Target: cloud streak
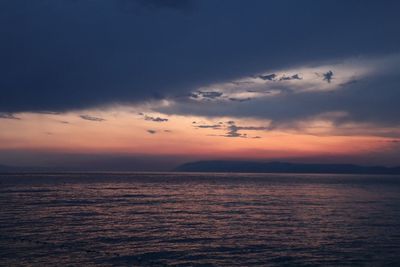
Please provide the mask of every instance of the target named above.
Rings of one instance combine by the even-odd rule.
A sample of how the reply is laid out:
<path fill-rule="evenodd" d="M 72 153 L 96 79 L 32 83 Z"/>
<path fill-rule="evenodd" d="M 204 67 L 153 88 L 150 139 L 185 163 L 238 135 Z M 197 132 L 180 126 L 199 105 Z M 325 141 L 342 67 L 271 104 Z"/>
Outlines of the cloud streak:
<path fill-rule="evenodd" d="M 139 113 L 140 116 L 143 116 L 144 120 L 148 121 L 157 122 L 167 122 L 168 120 L 167 118 L 155 117 L 147 115 L 143 113 Z"/>
<path fill-rule="evenodd" d="M 102 118 L 89 115 L 80 115 L 80 118 L 86 120 L 92 121 L 99 122 L 105 121 L 106 120 Z"/>
<path fill-rule="evenodd" d="M 273 74 L 261 75 L 257 77 L 261 79 L 264 80 L 275 81 L 275 79 L 277 76 L 274 72 Z"/>
<path fill-rule="evenodd" d="M 298 80 L 302 80 L 302 77 L 299 76 L 299 74 L 295 74 L 290 76 L 283 75 L 279 80 L 279 81 L 283 81 Z"/>
<path fill-rule="evenodd" d="M 232 121 L 226 121 L 225 123 L 221 122 L 217 124 L 203 125 L 205 124 L 199 125 L 192 125 L 197 129 L 203 128 L 202 129 L 222 130 L 227 132 L 224 134 L 210 134 L 207 136 L 218 136 L 222 137 L 239 138 L 247 138 L 258 139 L 262 137 L 258 136 L 250 136 L 246 133 L 241 133 L 241 131 L 265 131 L 270 129 L 269 127 L 251 126 L 237 126 L 235 121 L 230 120 Z"/>
<path fill-rule="evenodd" d="M 16 120 L 20 120 L 20 118 L 15 116 L 14 114 L 10 113 L 0 113 L 0 119 L 9 119 Z"/>

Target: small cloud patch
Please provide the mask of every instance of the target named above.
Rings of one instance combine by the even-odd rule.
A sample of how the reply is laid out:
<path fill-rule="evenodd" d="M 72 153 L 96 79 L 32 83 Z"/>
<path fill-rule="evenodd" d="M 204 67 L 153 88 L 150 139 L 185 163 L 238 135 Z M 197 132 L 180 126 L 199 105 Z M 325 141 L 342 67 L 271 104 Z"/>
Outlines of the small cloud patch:
<path fill-rule="evenodd" d="M 240 133 L 239 131 L 245 130 L 254 131 L 258 131 L 265 130 L 269 129 L 267 127 L 251 126 L 237 126 L 234 121 L 229 121 L 227 128 L 228 132 L 224 135 L 223 136 L 227 137 L 231 137 L 250 138 L 254 138 L 258 139 L 262 137 L 258 136 L 252 137 L 249 136 L 245 133 Z"/>
<path fill-rule="evenodd" d="M 221 124 L 216 124 L 212 125 L 196 125 L 195 128 L 199 128 L 210 129 L 220 129 L 222 128 Z"/>
<path fill-rule="evenodd" d="M 0 113 L 0 119 L 8 119 L 17 120 L 21 120 L 20 118 L 15 116 L 14 114 L 10 113 Z"/>
<path fill-rule="evenodd" d="M 299 74 L 295 74 L 291 76 L 289 76 L 283 75 L 279 80 L 279 81 L 283 81 L 296 80 L 302 80 L 302 77 L 299 76 Z"/>
<path fill-rule="evenodd" d="M 221 135 L 210 134 L 207 136 L 218 136 L 236 138 L 245 138 L 258 139 L 262 137 L 258 136 L 250 136 L 246 133 L 242 133 L 239 131 L 262 131 L 269 130 L 269 128 L 267 127 L 253 126 L 237 126 L 235 121 L 231 120 L 230 121 L 226 121 L 225 123 L 212 124 L 208 125 L 194 125 L 195 129 L 203 128 L 215 130 L 222 130 L 226 131 L 226 133 Z"/>
<path fill-rule="evenodd" d="M 298 74 L 296 74 L 289 76 L 284 75 L 286 74 L 280 75 L 274 73 L 272 74 L 263 75 L 255 76 L 265 81 L 281 81 L 296 80 L 300 80 L 304 79 Z"/>
<path fill-rule="evenodd" d="M 322 74 L 323 78 L 323 80 L 327 82 L 327 83 L 331 83 L 332 78 L 333 80 L 333 75 L 334 75 L 332 71 L 331 70 L 327 72 Z"/>
<path fill-rule="evenodd" d="M 222 92 L 214 91 L 197 91 L 190 94 L 190 98 L 194 99 L 198 99 L 213 100 L 219 98 L 223 96 L 223 94 Z"/>
<path fill-rule="evenodd" d="M 246 98 L 229 98 L 230 101 L 239 102 L 243 102 L 252 100 L 252 98 L 248 97 Z"/>
<path fill-rule="evenodd" d="M 257 77 L 263 80 L 265 80 L 274 81 L 277 76 L 274 72 L 273 74 L 261 75 L 260 75 Z"/>
<path fill-rule="evenodd" d="M 105 119 L 98 117 L 87 115 L 80 115 L 80 119 L 81 118 L 85 120 L 100 122 L 105 121 Z"/>
<path fill-rule="evenodd" d="M 147 121 L 160 122 L 166 122 L 170 119 L 165 118 L 157 117 L 150 116 L 145 114 L 141 112 L 137 114 L 144 117 L 142 118 Z"/>

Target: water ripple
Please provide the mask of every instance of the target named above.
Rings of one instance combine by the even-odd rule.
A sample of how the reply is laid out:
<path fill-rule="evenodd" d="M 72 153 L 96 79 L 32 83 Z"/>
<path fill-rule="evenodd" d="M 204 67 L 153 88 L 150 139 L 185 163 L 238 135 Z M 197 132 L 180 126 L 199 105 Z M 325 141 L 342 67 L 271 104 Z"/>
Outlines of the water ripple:
<path fill-rule="evenodd" d="M 1 265 L 12 266 L 203 266 L 395 266 L 400 264 L 400 177 L 392 176 L 248 174 L 170 174 L 133 173 L 77 174 L 46 174 L 0 175 L 0 253 Z"/>

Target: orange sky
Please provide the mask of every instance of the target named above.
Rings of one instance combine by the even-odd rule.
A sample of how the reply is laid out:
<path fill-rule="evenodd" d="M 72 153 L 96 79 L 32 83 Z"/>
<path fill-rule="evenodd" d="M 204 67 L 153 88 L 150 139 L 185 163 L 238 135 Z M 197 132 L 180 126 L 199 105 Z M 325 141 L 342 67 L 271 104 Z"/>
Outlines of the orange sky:
<path fill-rule="evenodd" d="M 328 121 L 318 121 L 304 122 L 301 129 L 251 130 L 240 130 L 241 134 L 247 133 L 248 138 L 220 136 L 226 134 L 226 122 L 233 119 L 238 126 L 250 126 L 267 127 L 270 122 L 253 119 L 219 118 L 208 119 L 203 117 L 179 116 L 168 116 L 151 112 L 140 115 L 137 110 L 119 107 L 102 110 L 91 110 L 61 114 L 41 114 L 25 113 L 15 114 L 19 119 L 0 119 L 1 130 L 0 137 L 0 149 L 6 151 L 14 150 L 47 151 L 62 153 L 114 153 L 160 155 L 177 155 L 208 156 L 226 158 L 253 158 L 263 159 L 308 157 L 319 155 L 354 155 L 370 153 L 390 148 L 390 138 L 382 137 L 370 134 L 366 135 L 354 134 L 348 135 L 341 133 Z M 159 122 L 150 121 L 144 119 L 145 115 L 153 117 L 167 118 L 169 121 Z M 221 129 L 196 128 L 195 125 L 214 125 L 221 122 Z M 80 114 L 86 114 L 105 120 L 101 121 L 83 120 Z M 149 133 L 148 129 L 156 132 L 153 134 Z"/>

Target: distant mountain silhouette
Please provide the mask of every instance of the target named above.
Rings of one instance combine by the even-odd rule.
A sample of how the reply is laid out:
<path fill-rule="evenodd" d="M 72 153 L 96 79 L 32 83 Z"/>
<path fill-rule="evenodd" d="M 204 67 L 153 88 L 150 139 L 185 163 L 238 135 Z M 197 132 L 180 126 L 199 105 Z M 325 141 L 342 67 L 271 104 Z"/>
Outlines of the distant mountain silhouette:
<path fill-rule="evenodd" d="M 380 166 L 361 166 L 350 164 L 302 164 L 282 162 L 264 162 L 242 161 L 226 161 L 215 160 L 211 161 L 202 161 L 185 163 L 177 167 L 174 171 L 183 172 L 231 172 L 254 173 L 321 173 L 344 174 L 400 174 L 400 167 L 396 167 L 392 168 Z"/>

